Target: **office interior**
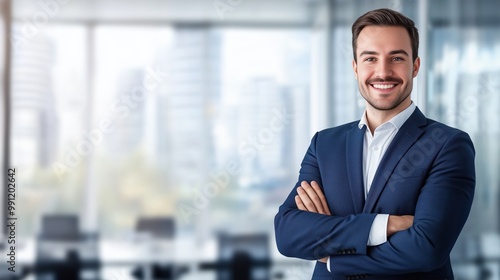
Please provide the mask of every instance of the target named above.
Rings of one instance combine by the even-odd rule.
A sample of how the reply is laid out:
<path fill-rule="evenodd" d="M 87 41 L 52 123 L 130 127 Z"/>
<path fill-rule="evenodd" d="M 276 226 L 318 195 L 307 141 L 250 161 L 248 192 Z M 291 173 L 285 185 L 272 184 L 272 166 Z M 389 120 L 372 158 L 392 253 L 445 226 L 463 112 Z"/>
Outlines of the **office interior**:
<path fill-rule="evenodd" d="M 300 163 L 315 131 L 359 119 L 365 107 L 352 72 L 351 24 L 358 16 L 372 9 L 385 7 L 397 10 L 414 19 L 420 32 L 421 70 L 414 83 L 412 99 L 427 116 L 463 130 L 471 136 L 476 148 L 477 185 L 472 212 L 451 254 L 456 279 L 500 280 L 500 125 L 500 31 L 500 2 L 495 0 L 369 0 L 87 0 L 0 0 L 0 54 L 2 182 L 8 182 L 8 168 L 15 168 L 16 272 L 8 271 L 9 230 L 2 226 L 0 279 L 294 279 L 310 279 L 314 262 L 282 257 L 274 246 L 273 217 L 297 180 Z M 7 192 L 2 192 L 2 220 L 9 218 Z"/>

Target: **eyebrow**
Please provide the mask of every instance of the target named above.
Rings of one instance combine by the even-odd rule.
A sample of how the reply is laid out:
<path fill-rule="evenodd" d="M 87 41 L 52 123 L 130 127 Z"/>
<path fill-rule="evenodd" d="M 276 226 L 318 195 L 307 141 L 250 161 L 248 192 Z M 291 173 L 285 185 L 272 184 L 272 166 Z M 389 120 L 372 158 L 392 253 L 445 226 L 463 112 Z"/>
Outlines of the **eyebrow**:
<path fill-rule="evenodd" d="M 389 52 L 389 55 L 399 54 L 403 54 L 404 55 L 409 56 L 407 52 L 405 50 L 401 49 L 397 50 L 394 50 Z M 365 50 L 360 53 L 360 56 L 367 55 L 378 55 L 379 53 L 375 51 L 371 51 Z"/>

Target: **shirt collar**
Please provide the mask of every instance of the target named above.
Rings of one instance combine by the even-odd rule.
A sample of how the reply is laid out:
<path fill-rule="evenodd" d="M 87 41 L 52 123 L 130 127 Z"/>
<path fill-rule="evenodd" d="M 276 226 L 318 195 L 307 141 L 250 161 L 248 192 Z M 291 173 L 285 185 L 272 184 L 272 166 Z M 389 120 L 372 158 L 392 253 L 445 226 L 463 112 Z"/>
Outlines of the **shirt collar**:
<path fill-rule="evenodd" d="M 410 105 L 404 110 L 385 123 L 380 126 L 382 126 L 387 123 L 391 123 L 392 124 L 399 130 L 402 126 L 408 119 L 414 111 L 416 107 L 416 106 L 412 101 Z M 360 129 L 364 126 L 368 127 L 368 125 L 366 117 L 366 110 L 365 110 L 358 125 Z"/>

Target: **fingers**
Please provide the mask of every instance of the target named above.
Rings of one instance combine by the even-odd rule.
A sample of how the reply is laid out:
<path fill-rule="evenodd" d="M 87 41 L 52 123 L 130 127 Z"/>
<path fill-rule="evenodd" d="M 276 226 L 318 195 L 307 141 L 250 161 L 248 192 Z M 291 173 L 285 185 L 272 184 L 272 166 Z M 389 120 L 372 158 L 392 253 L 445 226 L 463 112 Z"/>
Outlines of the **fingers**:
<path fill-rule="evenodd" d="M 299 209 L 304 211 L 308 211 L 301 199 L 299 195 L 296 195 L 295 197 L 295 201 L 298 208 Z"/>
<path fill-rule="evenodd" d="M 329 210 L 328 205 L 321 189 L 318 183 L 314 181 L 311 182 L 311 185 L 304 180 L 297 189 L 298 197 L 296 196 L 295 200 L 297 205 L 299 209 L 322 214 L 331 215 Z M 305 209 L 301 209 L 301 207 Z"/>
<path fill-rule="evenodd" d="M 311 184 L 312 188 L 314 189 L 320 200 L 322 208 L 324 212 L 323 214 L 331 215 L 326 199 L 319 185 L 316 181 L 312 181 Z"/>
<path fill-rule="evenodd" d="M 300 186 L 297 188 L 297 192 L 304 206 L 307 211 L 311 212 L 320 213 L 319 212 L 309 194 L 306 190 L 311 188 L 307 182 L 302 182 Z"/>

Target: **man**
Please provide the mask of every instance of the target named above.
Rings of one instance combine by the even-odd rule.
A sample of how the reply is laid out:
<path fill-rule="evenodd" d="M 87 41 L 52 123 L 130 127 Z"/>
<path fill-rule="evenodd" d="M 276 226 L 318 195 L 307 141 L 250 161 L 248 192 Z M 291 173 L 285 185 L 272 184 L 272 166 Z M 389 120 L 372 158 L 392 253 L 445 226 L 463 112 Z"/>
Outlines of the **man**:
<path fill-rule="evenodd" d="M 352 25 L 354 58 L 352 65 L 361 95 L 366 101 L 366 109 L 361 120 L 318 132 L 313 138 L 302 163 L 298 182 L 275 216 L 275 228 L 278 250 L 286 256 L 318 261 L 313 274 L 314 279 L 454 279 L 449 254 L 468 216 L 472 203 L 475 185 L 474 148 L 469 136 L 463 132 L 426 118 L 411 101 L 412 85 L 421 65 L 418 55 L 418 32 L 412 20 L 397 12 L 387 9 L 379 9 L 364 14 Z"/>

